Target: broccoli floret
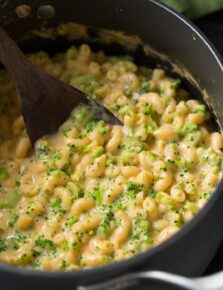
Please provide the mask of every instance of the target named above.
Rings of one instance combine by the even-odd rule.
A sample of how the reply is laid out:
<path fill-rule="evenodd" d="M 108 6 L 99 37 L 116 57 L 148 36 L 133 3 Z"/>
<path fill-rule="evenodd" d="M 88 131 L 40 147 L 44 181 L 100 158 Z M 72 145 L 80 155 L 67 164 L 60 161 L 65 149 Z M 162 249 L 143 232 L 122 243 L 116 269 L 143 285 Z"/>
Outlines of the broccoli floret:
<path fill-rule="evenodd" d="M 193 133 L 198 131 L 199 129 L 197 125 L 195 124 L 189 123 L 187 123 L 177 132 L 179 137 L 184 137 L 190 133 L 194 132 Z"/>

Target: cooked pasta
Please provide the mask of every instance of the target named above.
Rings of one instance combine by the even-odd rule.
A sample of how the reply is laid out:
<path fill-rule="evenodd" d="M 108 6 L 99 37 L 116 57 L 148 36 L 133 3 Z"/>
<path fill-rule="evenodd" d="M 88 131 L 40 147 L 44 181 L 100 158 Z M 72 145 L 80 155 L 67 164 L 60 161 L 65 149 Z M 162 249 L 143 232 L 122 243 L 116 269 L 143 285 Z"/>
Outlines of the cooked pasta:
<path fill-rule="evenodd" d="M 88 45 L 84 44 L 77 48 L 73 46 L 63 53 L 51 58 L 45 51 L 30 55 L 31 60 L 53 75 L 85 92 L 92 98 L 96 98 L 107 106 L 123 122 L 124 126 L 113 126 L 95 118 L 91 111 L 85 106 L 80 105 L 54 135 L 44 137 L 36 142 L 34 151 L 27 136 L 16 93 L 8 74 L 2 70 L 0 77 L 0 214 L 0 262 L 44 270 L 69 270 L 97 266 L 119 261 L 158 245 L 181 229 L 184 224 L 191 220 L 205 204 L 214 190 L 222 175 L 222 156 L 223 140 L 221 134 L 210 130 L 208 124 L 209 114 L 205 106 L 197 100 L 190 99 L 190 95 L 180 86 L 181 80 L 171 78 L 161 69 L 152 69 L 137 66 L 129 56 L 121 57 L 107 56 L 101 52 L 92 52 Z"/>

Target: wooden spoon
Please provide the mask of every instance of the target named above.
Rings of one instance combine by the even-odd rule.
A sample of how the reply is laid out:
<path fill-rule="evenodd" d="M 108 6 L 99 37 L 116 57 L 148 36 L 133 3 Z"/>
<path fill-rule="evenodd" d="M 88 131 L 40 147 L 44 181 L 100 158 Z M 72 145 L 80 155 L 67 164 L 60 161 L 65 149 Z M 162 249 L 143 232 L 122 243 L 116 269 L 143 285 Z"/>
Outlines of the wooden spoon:
<path fill-rule="evenodd" d="M 108 123 L 121 125 L 121 123 L 113 114 L 97 101 L 93 100 L 89 100 L 87 95 L 79 90 L 70 86 L 59 80 L 51 76 L 37 66 L 31 63 L 5 31 L 0 26 L 0 61 L 9 72 L 10 73 L 15 84 L 20 97 L 21 109 L 26 126 L 27 132 L 30 138 L 32 145 L 34 145 L 35 141 L 45 135 L 56 132 L 58 128 L 68 117 L 74 107 L 81 103 L 84 103 L 92 107 L 97 112 L 96 117 L 97 119 L 101 119 Z"/>

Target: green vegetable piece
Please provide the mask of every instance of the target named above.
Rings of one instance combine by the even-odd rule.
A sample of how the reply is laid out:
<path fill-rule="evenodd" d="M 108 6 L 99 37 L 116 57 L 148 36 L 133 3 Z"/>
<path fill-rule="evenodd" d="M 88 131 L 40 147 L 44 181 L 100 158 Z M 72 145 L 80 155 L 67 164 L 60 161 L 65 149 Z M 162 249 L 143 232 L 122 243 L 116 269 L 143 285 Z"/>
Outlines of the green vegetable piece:
<path fill-rule="evenodd" d="M 119 111 L 120 114 L 124 116 L 126 115 L 130 116 L 134 116 L 135 113 L 134 112 L 127 104 L 126 106 L 122 107 Z"/>
<path fill-rule="evenodd" d="M 57 151 L 52 154 L 52 159 L 55 160 L 60 160 L 62 157 L 62 152 L 61 151 Z"/>
<path fill-rule="evenodd" d="M 167 170 L 167 165 L 163 162 L 160 167 L 160 169 L 166 172 Z"/>
<path fill-rule="evenodd" d="M 101 120 L 102 121 L 99 121 L 97 126 L 100 134 L 102 135 L 106 135 L 108 132 L 108 130 L 105 125 L 105 122 Z"/>
<path fill-rule="evenodd" d="M 20 187 L 21 183 L 21 182 L 17 180 L 16 182 L 15 180 L 15 187 L 18 188 Z"/>
<path fill-rule="evenodd" d="M 105 209 L 105 215 L 101 221 L 101 222 L 98 228 L 98 233 L 104 235 L 108 235 L 110 233 L 111 229 L 110 222 L 113 220 L 114 216 L 114 215 L 110 207 L 109 207 Z"/>
<path fill-rule="evenodd" d="M 20 196 L 18 192 L 17 191 L 13 191 L 13 192 L 8 193 L 5 198 L 0 200 L 0 209 L 7 208 L 11 208 L 15 207 L 16 204 L 20 198 Z"/>
<path fill-rule="evenodd" d="M 9 217 L 8 224 L 9 227 L 12 228 L 14 227 L 17 221 L 19 216 L 15 213 L 11 213 Z"/>
<path fill-rule="evenodd" d="M 84 92 L 88 94 L 91 99 L 93 94 L 93 99 L 94 97 L 94 93 L 95 89 L 99 86 L 99 82 L 95 76 L 91 74 L 87 74 L 89 75 L 82 75 L 75 79 L 72 83 L 74 85 Z"/>
<path fill-rule="evenodd" d="M 138 92 L 140 95 L 143 94 L 150 92 L 150 90 L 149 85 L 145 85 L 141 87 L 138 91 Z"/>
<path fill-rule="evenodd" d="M 35 241 L 35 245 L 40 248 L 42 249 L 46 249 L 50 251 L 55 251 L 56 249 L 54 244 L 52 240 L 47 239 L 42 235 L 38 237 Z"/>
<path fill-rule="evenodd" d="M 95 158 L 96 158 L 102 155 L 104 151 L 104 148 L 101 146 L 98 147 L 93 150 L 92 156 Z"/>
<path fill-rule="evenodd" d="M 184 206 L 185 209 L 189 210 L 194 214 L 196 214 L 199 209 L 197 205 L 194 203 L 187 200 L 186 199 Z"/>
<path fill-rule="evenodd" d="M 174 88 L 178 88 L 181 84 L 182 83 L 181 79 L 173 79 L 171 82 L 171 86 Z"/>
<path fill-rule="evenodd" d="M 127 191 L 133 191 L 137 193 L 138 192 L 142 190 L 143 185 L 139 183 L 133 181 L 129 181 L 127 184 Z"/>
<path fill-rule="evenodd" d="M 0 237 L 0 252 L 3 252 L 7 250 L 7 244 L 6 239 L 1 239 Z"/>
<path fill-rule="evenodd" d="M 84 106 L 80 106 L 76 109 L 75 114 L 75 118 L 76 122 L 74 123 L 78 126 L 76 127 L 81 127 L 86 125 L 90 120 L 91 119 L 91 115 L 88 109 Z"/>
<path fill-rule="evenodd" d="M 140 219 L 136 219 L 133 224 L 133 227 L 132 232 L 130 238 L 130 242 L 137 251 L 141 251 L 142 248 L 141 247 L 145 245 L 147 247 L 151 245 L 152 245 L 152 240 L 150 234 L 150 229 L 151 227 L 149 222 L 145 220 Z"/>
<path fill-rule="evenodd" d="M 206 106 L 203 104 L 200 105 L 193 110 L 193 113 L 197 113 L 203 116 L 206 116 L 207 112 Z"/>
<path fill-rule="evenodd" d="M 67 211 L 62 207 L 61 203 L 61 199 L 56 197 L 54 198 L 52 198 L 50 202 L 51 213 L 52 212 L 54 214 L 63 214 Z"/>
<path fill-rule="evenodd" d="M 85 153 L 88 153 L 89 151 L 89 146 L 84 146 L 82 150 L 84 154 Z"/>
<path fill-rule="evenodd" d="M 6 179 L 9 175 L 9 173 L 7 169 L 3 167 L 0 167 L 0 181 L 2 181 Z"/>
<path fill-rule="evenodd" d="M 198 131 L 199 128 L 198 127 L 196 124 L 187 123 L 177 132 L 179 137 L 184 137 L 190 133 Z"/>
<path fill-rule="evenodd" d="M 172 200 L 168 194 L 164 192 L 157 192 L 156 195 L 156 199 L 160 202 L 167 205 L 169 209 L 172 209 L 173 208 L 173 204 Z"/>
<path fill-rule="evenodd" d="M 71 46 L 68 50 L 67 49 L 66 56 L 65 55 L 66 59 L 74 59 L 77 55 L 78 52 L 76 47 L 75 46 Z"/>
<path fill-rule="evenodd" d="M 20 248 L 22 244 L 26 244 L 27 242 L 27 236 L 18 231 L 15 231 L 13 235 L 14 236 L 12 236 L 8 239 L 7 240 L 7 247 L 10 248 L 16 249 L 16 250 Z"/>
<path fill-rule="evenodd" d="M 79 184 L 75 184 L 72 182 L 68 182 L 66 186 L 66 190 L 67 189 L 71 192 L 72 196 L 72 202 L 73 202 L 77 199 L 83 196 L 82 191 L 82 189 L 80 185 Z"/>
<path fill-rule="evenodd" d="M 98 122 L 96 121 L 91 121 L 87 123 L 85 127 L 87 131 L 88 132 L 94 131 L 92 130 L 97 127 Z"/>
<path fill-rule="evenodd" d="M 154 153 L 150 151 L 148 151 L 147 154 L 150 160 L 152 161 L 156 161 L 158 156 Z"/>
<path fill-rule="evenodd" d="M 124 56 L 112 56 L 108 57 L 108 62 L 111 62 L 109 63 L 114 64 L 121 61 L 127 60 L 131 61 L 133 60 L 132 56 L 128 55 Z"/>
<path fill-rule="evenodd" d="M 50 169 L 48 173 L 52 176 L 58 177 L 58 178 L 62 179 L 67 180 L 68 178 L 67 174 L 62 170 L 58 169 Z"/>
<path fill-rule="evenodd" d="M 113 107 L 113 110 L 117 112 L 120 110 L 121 106 L 119 104 L 115 103 Z"/>
<path fill-rule="evenodd" d="M 187 135 L 186 137 L 186 141 L 188 141 L 192 143 L 196 146 L 197 146 L 201 143 L 203 139 L 203 135 L 201 131 L 195 131 L 197 132 L 193 132 Z"/>
<path fill-rule="evenodd" d="M 67 228 L 71 228 L 73 225 L 74 224 L 78 221 L 78 217 L 74 215 L 75 216 L 72 216 L 68 218 L 67 219 L 65 223 L 65 225 Z"/>
<path fill-rule="evenodd" d="M 151 106 L 146 104 L 144 108 L 143 113 L 147 115 L 153 115 L 154 113 L 154 112 Z"/>
<path fill-rule="evenodd" d="M 103 194 L 102 190 L 98 187 L 94 187 L 92 191 L 86 193 L 86 196 L 90 197 L 94 199 L 96 201 L 97 205 L 101 205 L 102 204 Z"/>
<path fill-rule="evenodd" d="M 44 157 L 49 155 L 50 151 L 48 143 L 43 141 L 43 142 L 37 144 L 36 149 L 37 159 L 42 159 Z"/>
<path fill-rule="evenodd" d="M 137 153 L 141 152 L 144 148 L 144 143 L 139 140 L 136 139 L 131 137 L 128 137 L 124 138 L 124 139 L 120 145 L 120 148 L 123 149 L 124 149 L 130 152 L 134 152 Z"/>
<path fill-rule="evenodd" d="M 67 146 L 69 149 L 70 155 L 72 155 L 77 152 L 77 149 L 75 145 L 71 143 L 68 143 Z"/>
<path fill-rule="evenodd" d="M 69 244 L 67 240 L 64 240 L 61 246 L 64 251 L 68 251 L 69 249 Z"/>

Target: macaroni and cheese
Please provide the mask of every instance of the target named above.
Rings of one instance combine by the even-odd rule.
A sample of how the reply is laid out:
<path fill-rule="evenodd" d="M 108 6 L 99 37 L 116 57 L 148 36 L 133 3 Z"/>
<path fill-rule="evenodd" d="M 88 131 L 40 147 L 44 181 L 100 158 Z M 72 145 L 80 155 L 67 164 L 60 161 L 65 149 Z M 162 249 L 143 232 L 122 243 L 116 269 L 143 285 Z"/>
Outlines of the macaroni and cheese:
<path fill-rule="evenodd" d="M 69 118 L 54 135 L 44 137 L 36 142 L 35 149 L 32 149 L 21 114 L 17 95 L 10 78 L 6 72 L 2 71 L 0 77 L 0 244 L 0 262 L 45 270 L 67 270 L 98 266 L 124 259 L 158 245 L 178 231 L 186 223 L 204 206 L 214 190 L 222 174 L 222 154 L 223 142 L 221 134 L 209 129 L 208 122 L 209 114 L 204 104 L 194 99 L 181 87 L 181 81 L 170 77 L 161 69 L 152 69 L 137 66 L 129 56 L 121 57 L 107 56 L 101 51 L 93 53 L 88 45 L 84 44 L 77 48 L 73 45 L 65 52 L 52 57 L 43 52 L 30 55 L 30 59 L 51 74 L 87 93 L 92 98 L 97 98 L 123 122 L 123 126 L 111 125 L 95 118 L 90 109 L 82 105 L 75 109 Z"/>

